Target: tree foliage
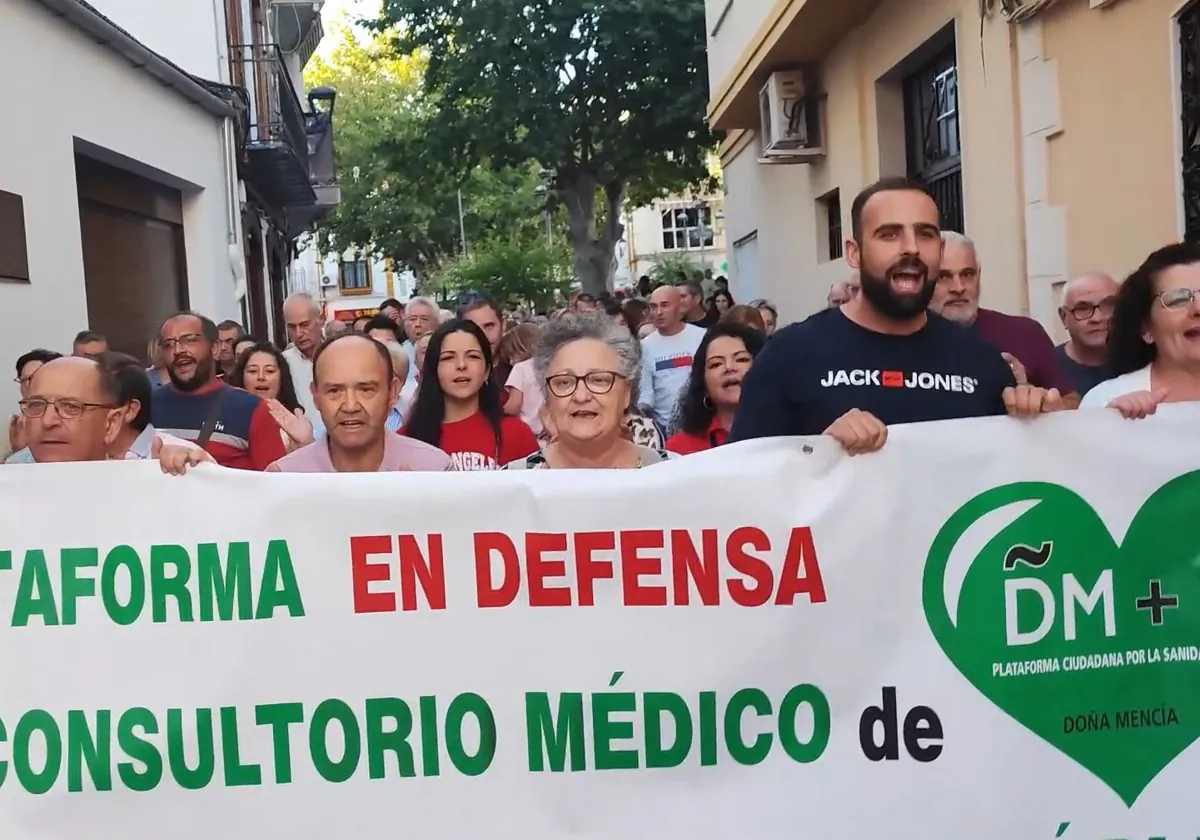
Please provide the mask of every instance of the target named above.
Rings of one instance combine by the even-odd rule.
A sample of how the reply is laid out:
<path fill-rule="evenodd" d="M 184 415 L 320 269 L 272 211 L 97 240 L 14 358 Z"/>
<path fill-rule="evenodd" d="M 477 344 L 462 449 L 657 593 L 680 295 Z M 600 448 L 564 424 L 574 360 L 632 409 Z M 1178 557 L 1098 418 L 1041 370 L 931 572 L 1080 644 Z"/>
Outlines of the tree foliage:
<path fill-rule="evenodd" d="M 342 203 L 318 229 L 318 244 L 324 252 L 340 252 L 351 249 L 390 258 L 423 276 L 463 250 L 458 201 L 461 189 L 467 244 L 500 234 L 519 242 L 534 242 L 544 235 L 542 211 L 546 202 L 538 166 L 525 162 L 518 166 L 494 168 L 484 165 L 458 168 L 438 147 L 439 139 L 428 130 L 441 107 L 421 90 L 425 62 L 419 55 L 397 52 L 390 37 L 382 35 L 367 43 L 359 42 L 348 29 L 328 61 L 314 58 L 305 74 L 308 86 L 329 85 L 338 91 L 334 139 L 342 193 Z"/>
<path fill-rule="evenodd" d="M 526 244 L 511 240 L 490 240 L 472 250 L 469 256 L 454 260 L 438 273 L 429 286 L 422 286 L 422 293 L 434 293 L 441 299 L 449 299 L 460 293 L 485 291 L 503 306 L 531 305 L 539 311 L 552 307 L 556 292 L 566 295 L 571 281 L 569 251 L 564 244 Z"/>
<path fill-rule="evenodd" d="M 690 280 L 703 275 L 700 265 L 691 255 L 685 252 L 679 253 L 663 252 L 657 256 L 648 273 L 654 286 L 665 285 L 675 285 L 681 272 Z"/>
<path fill-rule="evenodd" d="M 620 209 L 631 184 L 638 184 L 644 195 L 661 194 L 709 180 L 708 156 L 716 141 L 705 120 L 708 94 L 703 0 L 384 0 L 378 31 L 397 31 L 399 50 L 428 56 L 424 90 L 441 104 L 426 127 L 452 168 L 488 162 L 496 166 L 519 166 L 533 160 L 552 173 L 552 198 L 565 208 L 576 274 L 586 290 L 595 294 L 609 284 L 615 245 L 622 235 Z"/>

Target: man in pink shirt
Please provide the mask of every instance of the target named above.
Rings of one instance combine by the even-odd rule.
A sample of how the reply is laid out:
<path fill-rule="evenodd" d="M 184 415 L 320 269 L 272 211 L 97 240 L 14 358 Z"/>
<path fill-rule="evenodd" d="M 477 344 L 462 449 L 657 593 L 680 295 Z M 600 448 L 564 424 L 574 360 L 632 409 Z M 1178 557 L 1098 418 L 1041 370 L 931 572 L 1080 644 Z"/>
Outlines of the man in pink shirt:
<path fill-rule="evenodd" d="M 1078 401 L 1074 386 L 1061 369 L 1052 339 L 1038 322 L 1028 317 L 1011 315 L 980 307 L 981 271 L 974 243 L 967 236 L 954 232 L 943 232 L 944 249 L 938 283 L 929 308 L 948 319 L 974 329 L 978 336 L 1002 352 L 1020 379 L 1022 373 L 1029 385 L 1046 389 L 1058 389 L 1068 407 L 1077 407 Z"/>
<path fill-rule="evenodd" d="M 401 381 L 396 377 L 390 352 L 383 344 L 367 336 L 347 333 L 326 340 L 317 350 L 313 359 L 313 398 L 327 431 L 326 437 L 291 453 L 268 467 L 271 472 L 366 472 L 416 470 L 423 471 L 445 471 L 453 468 L 451 458 L 442 450 L 417 440 L 388 432 L 386 423 L 391 407 L 397 402 Z"/>
<path fill-rule="evenodd" d="M 313 356 L 313 398 L 327 432 L 324 437 L 287 455 L 270 465 L 265 471 L 311 473 L 404 471 L 444 471 L 454 469 L 452 460 L 444 451 L 420 441 L 390 432 L 386 426 L 388 414 L 397 397 L 401 384 L 395 374 L 390 353 L 383 344 L 363 334 L 343 333 L 326 340 Z M 179 474 L 205 458 L 165 446 L 158 457 L 165 472 Z"/>

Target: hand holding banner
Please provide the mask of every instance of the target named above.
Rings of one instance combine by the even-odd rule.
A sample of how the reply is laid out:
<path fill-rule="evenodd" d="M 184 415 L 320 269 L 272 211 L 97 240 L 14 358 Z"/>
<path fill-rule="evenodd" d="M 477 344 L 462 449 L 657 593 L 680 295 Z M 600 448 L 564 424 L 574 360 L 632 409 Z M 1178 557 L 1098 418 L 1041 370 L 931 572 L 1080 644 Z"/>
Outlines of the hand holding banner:
<path fill-rule="evenodd" d="M 179 840 L 360 837 L 681 838 L 1054 838 L 1093 840 L 1200 837 L 1194 780 L 1200 771 L 1200 570 L 1191 534 L 1200 505 L 1200 409 L 1169 406 L 1147 421 L 1125 422 L 1110 411 L 1078 412 L 1026 422 L 1003 418 L 893 428 L 880 453 L 850 459 L 829 439 L 751 441 L 639 471 L 264 476 L 204 467 L 174 479 L 143 463 L 44 465 L 0 471 L 8 502 L 0 512 L 0 836 L 7 840 Z"/>

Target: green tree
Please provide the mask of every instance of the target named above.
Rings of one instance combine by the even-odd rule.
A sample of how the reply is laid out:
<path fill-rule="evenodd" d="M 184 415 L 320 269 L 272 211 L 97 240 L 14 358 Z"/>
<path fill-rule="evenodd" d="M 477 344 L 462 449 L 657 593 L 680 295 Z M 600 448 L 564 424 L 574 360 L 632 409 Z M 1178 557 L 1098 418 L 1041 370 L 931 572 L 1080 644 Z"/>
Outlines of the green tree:
<path fill-rule="evenodd" d="M 704 120 L 708 98 L 703 0 L 471 0 L 385 0 L 377 30 L 398 32 L 399 50 L 428 56 L 424 90 L 440 104 L 427 128 L 437 147 L 459 165 L 519 166 L 533 160 L 550 173 L 551 199 L 565 209 L 575 274 L 585 291 L 595 294 L 609 287 L 615 246 L 623 234 L 620 209 L 632 184 L 638 184 L 643 197 L 673 191 L 711 179 L 707 159 L 717 140 Z"/>
<path fill-rule="evenodd" d="M 462 292 L 485 291 L 503 306 L 530 304 L 536 309 L 543 310 L 552 307 L 555 292 L 566 294 L 571 283 L 569 250 L 563 244 L 551 245 L 545 242 L 531 245 L 515 241 L 489 240 L 472 249 L 470 255 L 450 262 L 432 281 L 429 291 L 438 295 L 440 299 L 447 300 Z"/>
<path fill-rule="evenodd" d="M 465 224 L 467 243 L 501 234 L 521 242 L 534 242 L 545 236 L 542 212 L 546 203 L 539 166 L 530 163 L 494 169 L 483 165 L 459 168 L 437 148 L 438 139 L 427 129 L 441 107 L 421 91 L 425 61 L 418 55 L 397 52 L 390 38 L 382 35 L 368 43 L 359 42 L 348 29 L 327 62 L 315 57 L 305 74 L 306 85 L 329 85 L 339 91 L 333 131 L 343 199 L 338 207 L 318 228 L 318 245 L 328 253 L 354 249 L 394 259 L 423 277 L 463 250 L 461 227 Z M 459 190 L 462 194 L 463 225 L 459 215 Z"/>
<path fill-rule="evenodd" d="M 649 271 L 649 275 L 654 286 L 663 285 L 673 285 L 677 282 L 678 274 L 682 272 L 689 279 L 693 279 L 701 270 L 700 266 L 691 255 L 684 253 L 673 254 L 669 252 L 665 252 L 658 255 L 654 264 Z"/>

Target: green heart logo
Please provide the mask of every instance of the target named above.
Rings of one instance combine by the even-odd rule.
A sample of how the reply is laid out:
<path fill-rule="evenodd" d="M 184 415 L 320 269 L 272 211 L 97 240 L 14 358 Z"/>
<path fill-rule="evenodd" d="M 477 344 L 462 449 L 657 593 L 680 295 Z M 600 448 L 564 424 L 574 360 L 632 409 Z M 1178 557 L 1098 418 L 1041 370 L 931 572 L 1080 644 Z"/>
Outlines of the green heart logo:
<path fill-rule="evenodd" d="M 1120 547 L 1089 503 L 1067 488 L 1047 483 L 1018 483 L 989 490 L 967 502 L 943 526 L 929 550 L 923 580 L 923 604 L 927 622 L 939 645 L 963 676 L 1000 709 L 1105 782 L 1129 807 L 1165 767 L 1200 737 L 1200 505 L 1200 472 L 1191 472 L 1163 485 L 1141 506 Z"/>

